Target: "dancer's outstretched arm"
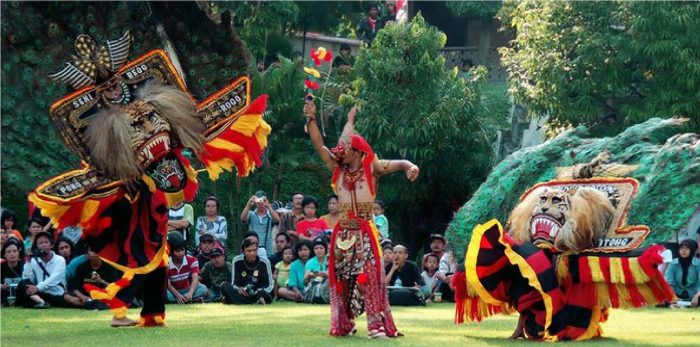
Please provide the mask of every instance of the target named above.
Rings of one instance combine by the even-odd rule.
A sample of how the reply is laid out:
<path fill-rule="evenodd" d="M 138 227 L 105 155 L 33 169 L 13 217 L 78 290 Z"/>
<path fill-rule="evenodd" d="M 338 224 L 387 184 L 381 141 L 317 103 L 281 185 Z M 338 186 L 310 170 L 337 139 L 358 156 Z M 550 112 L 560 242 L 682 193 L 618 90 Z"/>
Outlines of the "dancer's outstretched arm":
<path fill-rule="evenodd" d="M 307 119 L 307 128 L 314 148 L 322 160 L 331 171 L 335 168 L 336 164 L 329 149 L 324 146 L 323 138 L 316 122 L 316 108 L 312 101 L 304 106 L 304 114 Z"/>
<path fill-rule="evenodd" d="M 374 160 L 374 171 L 377 176 L 388 174 L 398 171 L 405 171 L 408 180 L 413 181 L 419 176 L 420 170 L 418 166 L 407 160 Z"/>

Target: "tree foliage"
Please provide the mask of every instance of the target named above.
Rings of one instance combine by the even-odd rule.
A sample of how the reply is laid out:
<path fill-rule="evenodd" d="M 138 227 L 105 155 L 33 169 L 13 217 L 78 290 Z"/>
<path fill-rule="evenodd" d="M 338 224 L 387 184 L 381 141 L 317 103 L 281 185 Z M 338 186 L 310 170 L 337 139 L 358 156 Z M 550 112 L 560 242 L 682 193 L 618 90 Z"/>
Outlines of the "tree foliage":
<path fill-rule="evenodd" d="M 454 15 L 465 18 L 492 18 L 497 14 L 502 5 L 502 1 L 446 1 L 445 4 L 451 11 Z"/>
<path fill-rule="evenodd" d="M 427 25 L 419 13 L 411 22 L 404 25 L 391 24 L 379 32 L 371 48 L 360 50 L 354 69 L 358 79 L 361 107 L 357 122 L 357 129 L 366 136 L 381 158 L 409 159 L 421 167 L 421 176 L 416 183 L 409 184 L 403 175 L 394 175 L 380 192 L 389 207 L 387 211 L 391 221 L 396 221 L 398 228 L 392 227 L 392 232 L 399 231 L 400 239 L 409 240 L 414 244 L 421 243 L 430 231 L 441 231 L 451 216 L 453 205 L 458 204 L 474 191 L 488 171 L 491 154 L 488 137 L 501 114 L 490 114 L 483 106 L 487 95 L 483 94 L 485 69 L 477 67 L 467 79 L 459 77 L 456 69 L 450 70 L 445 67 L 445 59 L 439 52 L 446 42 L 446 36 L 436 28 Z"/>
<path fill-rule="evenodd" d="M 641 122 L 652 117 L 685 116 L 693 120 L 689 123 L 693 129 L 700 129 L 700 95 L 697 91 L 700 84 L 700 36 L 696 34 L 700 23 L 700 4 L 693 2 L 635 2 L 621 1 L 599 2 L 567 1 L 525 1 L 508 3 L 500 12 L 504 25 L 514 31 L 515 38 L 510 46 L 501 49 L 502 61 L 508 69 L 511 89 L 517 99 L 527 106 L 531 114 L 550 116 L 550 123 L 558 125 L 601 124 L 603 133 L 607 129 L 618 132 L 628 125 Z"/>

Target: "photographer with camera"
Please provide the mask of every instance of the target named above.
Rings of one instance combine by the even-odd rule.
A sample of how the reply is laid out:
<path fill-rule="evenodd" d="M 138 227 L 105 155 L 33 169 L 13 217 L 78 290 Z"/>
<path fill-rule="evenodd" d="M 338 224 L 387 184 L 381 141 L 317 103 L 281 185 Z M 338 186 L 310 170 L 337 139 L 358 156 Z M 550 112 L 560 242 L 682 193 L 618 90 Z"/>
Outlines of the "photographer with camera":
<path fill-rule="evenodd" d="M 248 201 L 240 216 L 242 222 L 249 225 L 249 231 L 257 233 L 260 242 L 259 247 L 264 248 L 268 254 L 273 253 L 273 243 L 274 239 L 273 232 L 273 225 L 277 224 L 281 221 L 278 213 L 272 209 L 270 203 L 265 195 L 264 191 L 257 191 Z"/>
<path fill-rule="evenodd" d="M 224 298 L 224 303 L 231 304 L 253 304 L 255 303 L 263 305 L 271 303 L 272 299 L 271 293 L 274 285 L 271 268 L 268 259 L 258 256 L 258 244 L 253 240 L 247 238 L 242 241 L 241 248 L 243 254 L 237 256 L 233 259 L 232 270 L 233 284 L 226 283 L 221 286 L 222 294 Z"/>
<path fill-rule="evenodd" d="M 46 231 L 40 231 L 34 235 L 34 242 L 33 247 L 35 250 L 29 261 L 25 266 L 22 276 L 23 280 L 18 283 L 17 290 L 16 306 L 32 307 L 41 309 L 53 306 L 67 306 L 64 297 L 66 292 L 65 281 L 65 272 L 66 264 L 64 258 L 55 254 L 51 249 L 53 240 L 50 233 Z"/>

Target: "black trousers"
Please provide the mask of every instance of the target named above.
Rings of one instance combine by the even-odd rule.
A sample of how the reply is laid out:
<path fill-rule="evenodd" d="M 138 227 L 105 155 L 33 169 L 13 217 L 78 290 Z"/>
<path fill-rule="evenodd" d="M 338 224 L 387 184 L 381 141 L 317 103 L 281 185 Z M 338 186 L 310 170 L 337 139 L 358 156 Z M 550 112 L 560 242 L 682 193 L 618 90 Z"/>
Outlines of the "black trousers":
<path fill-rule="evenodd" d="M 36 303 L 29 298 L 29 296 L 25 292 L 28 285 L 36 285 L 28 279 L 22 279 L 18 284 L 16 290 L 16 301 L 15 306 L 19 307 L 32 308 Z M 63 295 L 54 295 L 46 293 L 38 292 L 36 294 L 46 302 L 55 307 L 68 307 L 68 306 L 63 297 Z"/>
<path fill-rule="evenodd" d="M 246 296 L 242 295 L 235 290 L 231 284 L 226 283 L 221 286 L 221 292 L 226 304 L 236 304 L 240 305 L 249 304 L 253 304 L 257 302 L 262 297 L 267 305 L 272 302 L 272 298 L 268 292 L 264 291 L 260 291 L 250 296 Z"/>
<path fill-rule="evenodd" d="M 141 312 L 141 317 L 150 314 L 161 313 L 165 312 L 165 297 L 167 282 L 166 276 L 168 270 L 164 267 L 160 267 L 150 273 L 142 275 L 135 275 L 129 286 L 120 290 L 116 297 L 129 306 L 135 297 L 140 297 L 143 301 L 143 306 Z"/>
<path fill-rule="evenodd" d="M 451 302 L 455 302 L 454 296 L 454 292 L 448 283 L 441 283 L 438 290 L 442 293 L 442 300 L 444 301 Z"/>

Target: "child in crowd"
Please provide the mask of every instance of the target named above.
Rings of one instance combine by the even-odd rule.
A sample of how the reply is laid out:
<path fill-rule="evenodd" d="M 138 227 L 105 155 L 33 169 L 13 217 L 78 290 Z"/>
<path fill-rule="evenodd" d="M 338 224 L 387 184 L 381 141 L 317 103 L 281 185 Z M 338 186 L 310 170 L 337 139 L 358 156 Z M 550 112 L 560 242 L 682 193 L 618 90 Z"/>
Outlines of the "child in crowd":
<path fill-rule="evenodd" d="M 196 301 L 203 302 L 204 299 L 208 299 L 208 289 L 204 285 L 199 283 L 199 276 L 200 270 L 197 258 L 187 255 L 185 248 L 186 244 L 184 239 L 178 232 L 170 232 L 168 235 L 168 242 L 171 249 L 171 255 L 169 260 L 168 279 L 166 297 L 166 301 L 170 303 L 177 303 L 182 304 Z"/>
<path fill-rule="evenodd" d="M 14 237 L 21 241 L 24 241 L 22 236 L 20 232 L 15 229 L 16 221 L 16 216 L 13 211 L 8 210 L 4 210 L 1 216 L 0 228 L 4 231 L 6 237 Z"/>
<path fill-rule="evenodd" d="M 380 233 L 381 238 L 385 239 L 389 238 L 389 223 L 387 219 L 384 214 L 384 202 L 381 200 L 375 200 L 373 207 L 373 221 Z"/>
<path fill-rule="evenodd" d="M 291 301 L 303 301 L 306 288 L 304 284 L 305 266 L 310 257 L 311 251 L 310 241 L 304 240 L 299 240 L 295 246 L 295 255 L 297 259 L 290 264 L 289 279 L 287 286 L 278 290 L 279 297 Z"/>
<path fill-rule="evenodd" d="M 287 287 L 289 280 L 289 276 L 292 260 L 293 262 L 293 251 L 291 247 L 287 246 L 282 251 L 282 261 L 278 262 L 274 267 L 275 268 L 273 276 L 276 281 L 276 288 L 274 289 L 275 295 L 279 297 L 279 289 Z"/>
<path fill-rule="evenodd" d="M 441 282 L 438 278 L 438 269 L 439 259 L 436 254 L 431 253 L 427 253 L 423 258 L 422 267 L 423 271 L 421 275 L 425 283 L 425 284 L 421 289 L 425 298 L 431 301 L 434 297 L 434 294 L 439 287 Z"/>
<path fill-rule="evenodd" d="M 389 264 L 393 264 L 394 260 L 393 244 L 391 240 L 387 239 L 383 239 L 385 240 L 382 240 L 380 245 L 381 245 L 383 256 L 383 261 L 385 267 Z"/>
<path fill-rule="evenodd" d="M 296 223 L 298 238 L 311 241 L 318 236 L 321 236 L 324 231 L 329 228 L 327 223 L 323 220 L 316 217 L 316 213 L 318 208 L 318 202 L 314 197 L 306 196 L 302 202 L 302 207 L 304 215 L 304 219 Z"/>

